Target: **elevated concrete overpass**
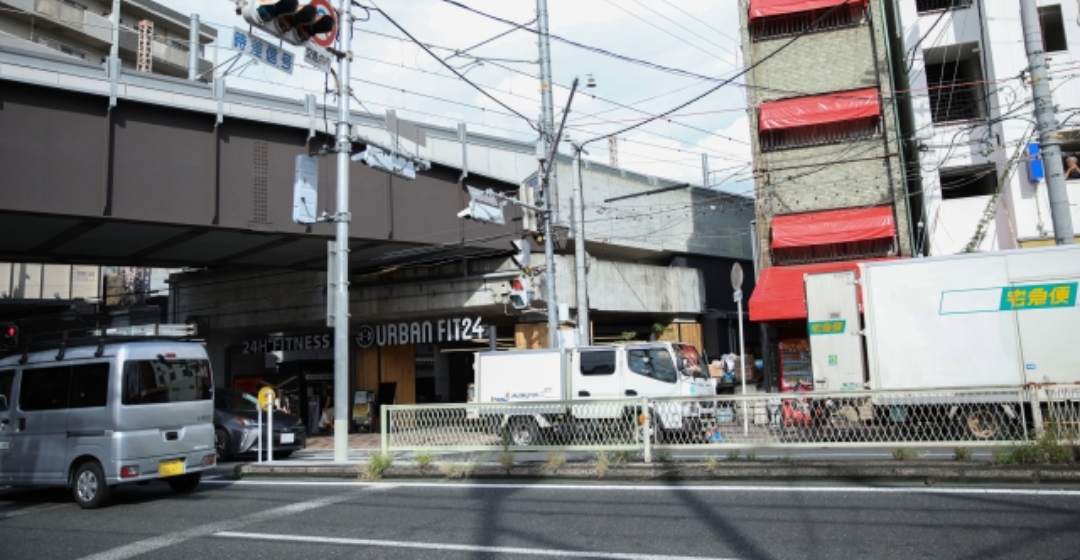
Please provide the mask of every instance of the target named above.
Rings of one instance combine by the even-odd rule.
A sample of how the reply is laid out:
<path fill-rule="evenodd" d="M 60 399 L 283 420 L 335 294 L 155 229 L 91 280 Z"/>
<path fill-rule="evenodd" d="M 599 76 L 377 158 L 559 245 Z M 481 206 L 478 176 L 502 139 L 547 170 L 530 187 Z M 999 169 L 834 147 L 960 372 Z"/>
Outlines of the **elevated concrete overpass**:
<path fill-rule="evenodd" d="M 0 261 L 171 267 L 326 269 L 326 241 L 334 237 L 332 223 L 304 227 L 291 222 L 294 157 L 334 143 L 312 123 L 314 104 L 221 90 L 203 84 L 125 71 L 114 80 L 102 70 L 76 60 L 0 48 L 0 193 Z M 521 224 L 511 219 L 506 226 L 484 226 L 455 217 L 468 201 L 459 169 L 437 163 L 412 182 L 356 164 L 350 169 L 352 266 L 356 271 L 438 256 L 445 258 L 508 252 L 508 239 Z M 333 212 L 335 170 L 331 156 L 320 158 L 319 209 Z M 516 190 L 519 185 L 471 173 L 468 184 L 503 191 Z M 110 106 L 109 93 L 118 91 L 116 105 Z M 355 115 L 357 121 L 371 120 L 367 115 Z"/>

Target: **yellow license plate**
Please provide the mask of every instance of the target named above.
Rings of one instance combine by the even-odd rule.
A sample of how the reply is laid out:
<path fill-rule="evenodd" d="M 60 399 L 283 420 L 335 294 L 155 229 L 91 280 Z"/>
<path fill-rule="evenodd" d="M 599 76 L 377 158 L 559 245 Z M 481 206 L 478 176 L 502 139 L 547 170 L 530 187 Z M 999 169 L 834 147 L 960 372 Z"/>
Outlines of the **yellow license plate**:
<path fill-rule="evenodd" d="M 184 474 L 184 462 L 181 460 L 168 460 L 159 462 L 159 476 L 164 477 L 175 476 Z"/>

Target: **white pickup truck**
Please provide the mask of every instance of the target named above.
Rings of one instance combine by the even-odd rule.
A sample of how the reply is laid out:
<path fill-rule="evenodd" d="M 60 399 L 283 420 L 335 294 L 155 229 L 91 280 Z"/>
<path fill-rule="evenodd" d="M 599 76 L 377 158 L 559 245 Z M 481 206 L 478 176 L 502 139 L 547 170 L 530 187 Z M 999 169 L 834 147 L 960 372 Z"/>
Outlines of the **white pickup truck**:
<path fill-rule="evenodd" d="M 478 353 L 475 363 L 475 387 L 470 402 L 485 403 L 513 403 L 559 401 L 602 401 L 616 399 L 708 396 L 716 393 L 698 350 L 689 344 L 666 342 L 649 342 L 613 346 L 491 352 Z M 627 418 L 636 422 L 641 405 L 598 404 L 574 406 L 552 404 L 533 407 L 518 407 L 511 413 L 491 408 L 478 408 L 473 416 L 502 414 L 502 425 L 508 428 L 510 443 L 517 446 L 574 441 L 576 433 L 596 433 L 589 428 L 603 427 Z M 686 403 L 678 408 L 665 407 L 655 418 L 655 426 L 662 430 L 693 430 L 700 433 L 700 416 L 711 414 L 711 409 L 694 403 Z"/>

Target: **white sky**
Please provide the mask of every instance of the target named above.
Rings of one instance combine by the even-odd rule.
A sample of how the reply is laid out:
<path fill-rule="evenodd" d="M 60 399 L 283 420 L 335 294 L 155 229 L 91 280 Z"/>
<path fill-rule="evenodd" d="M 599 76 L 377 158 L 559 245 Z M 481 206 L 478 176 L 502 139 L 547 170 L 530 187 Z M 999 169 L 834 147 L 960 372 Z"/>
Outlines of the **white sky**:
<path fill-rule="evenodd" d="M 738 3 L 732 0 L 548 0 L 551 34 L 626 56 L 714 77 L 725 77 L 738 69 Z M 466 121 L 470 130 L 531 142 L 537 135 L 521 118 L 512 115 L 459 79 L 413 43 L 374 34 L 404 36 L 378 12 L 372 10 L 370 21 L 357 23 L 353 46 L 356 57 L 352 69 L 354 91 L 367 110 L 378 113 L 394 107 L 403 118 L 447 126 Z M 714 182 L 727 178 L 720 188 L 752 195 L 748 176 L 750 157 L 744 90 L 733 83 L 682 110 L 669 122 L 665 119 L 619 136 L 619 162 L 621 168 L 697 184 L 702 182 L 701 153 L 708 153 Z M 593 75 L 598 83 L 595 89 L 579 89 L 567 124 L 575 141 L 607 135 L 648 116 L 595 99 L 593 95 L 657 115 L 715 87 L 715 83 L 665 73 L 552 41 L 552 70 L 555 83 L 569 86 L 575 76 Z M 463 49 L 508 30 L 508 26 L 439 0 L 361 0 L 362 4 L 379 7 L 422 43 Z M 465 76 L 520 113 L 535 120 L 540 113 L 538 64 L 491 62 L 469 68 Z M 229 76 L 229 86 L 298 98 L 308 93 L 323 94 L 324 74 L 299 66 L 291 76 L 271 68 L 250 65 L 239 77 Z M 158 0 L 182 13 L 198 12 L 204 22 L 219 28 L 219 45 L 228 47 L 233 26 L 247 29 L 247 25 L 234 11 L 234 0 Z M 470 52 L 483 58 L 535 61 L 538 55 L 535 33 L 516 31 Z M 535 0 L 459 0 L 475 9 L 522 24 L 535 19 Z M 592 159 L 609 162 L 606 138 L 588 146 Z M 555 87 L 556 122 L 569 90 Z M 233 53 L 221 49 L 218 62 L 226 61 Z M 436 55 L 450 56 L 449 50 L 435 50 Z M 454 58 L 455 66 L 467 63 L 466 59 Z"/>

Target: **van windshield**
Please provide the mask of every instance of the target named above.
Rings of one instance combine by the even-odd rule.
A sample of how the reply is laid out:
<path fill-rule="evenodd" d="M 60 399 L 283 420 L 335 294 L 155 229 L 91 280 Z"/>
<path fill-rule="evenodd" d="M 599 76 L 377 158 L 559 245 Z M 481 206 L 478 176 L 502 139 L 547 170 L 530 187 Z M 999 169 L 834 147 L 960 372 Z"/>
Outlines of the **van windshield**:
<path fill-rule="evenodd" d="M 212 399 L 213 391 L 209 360 L 162 360 L 131 360 L 124 363 L 122 401 L 123 405 L 140 405 L 189 402 Z"/>

